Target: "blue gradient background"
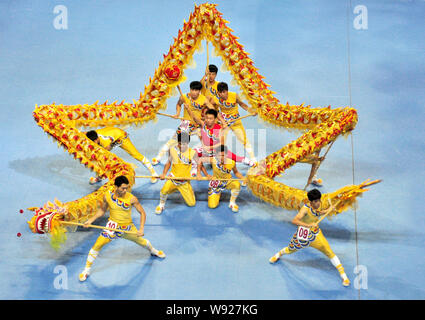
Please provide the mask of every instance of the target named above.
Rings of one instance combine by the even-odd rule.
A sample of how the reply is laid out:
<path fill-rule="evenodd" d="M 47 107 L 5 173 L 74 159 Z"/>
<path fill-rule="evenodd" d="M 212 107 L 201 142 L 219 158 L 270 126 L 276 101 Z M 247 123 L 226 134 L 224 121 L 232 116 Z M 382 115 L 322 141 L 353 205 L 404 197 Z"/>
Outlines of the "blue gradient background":
<path fill-rule="evenodd" d="M 146 236 L 153 244 L 167 253 L 167 259 L 160 261 L 132 243 L 117 240 L 104 248 L 93 268 L 93 273 L 85 283 L 78 282 L 78 274 L 84 266 L 87 254 L 99 232 L 94 230 L 70 233 L 66 244 L 58 253 L 51 249 L 47 236 L 31 234 L 27 224 L 32 212 L 19 213 L 19 209 L 40 205 L 56 197 L 65 202 L 80 198 L 96 189 L 87 183 L 91 173 L 61 149 L 37 126 L 32 117 L 35 104 L 74 104 L 137 99 L 183 24 L 193 10 L 194 1 L 0 1 L 0 119 L 1 127 L 0 170 L 2 178 L 0 225 L 0 299 L 425 299 L 423 194 L 424 168 L 425 1 L 215 1 L 224 17 L 282 103 L 340 107 L 350 105 L 358 110 L 359 121 L 352 137 L 338 139 L 319 173 L 325 183 L 322 192 L 331 192 L 345 185 L 362 182 L 368 178 L 384 180 L 361 197 L 356 212 L 351 210 L 330 221 L 323 221 L 322 229 L 335 253 L 339 256 L 352 283 L 350 288 L 342 288 L 337 272 L 325 257 L 313 249 L 302 250 L 270 266 L 268 258 L 287 244 L 295 229 L 290 222 L 294 214 L 261 202 L 244 189 L 239 198 L 240 212 L 234 215 L 227 207 L 228 195 L 224 195 L 221 206 L 213 212 L 206 207 L 206 183 L 194 182 L 198 202 L 196 208 L 187 208 L 177 194 L 170 196 L 165 213 L 158 217 L 154 213 L 162 183 L 153 184 L 139 180 L 133 190 L 147 211 Z M 138 129 L 128 128 L 134 144 L 149 158 L 153 157 L 162 141 L 158 132 L 163 128 L 176 129 L 175 121 L 166 117 Z M 266 153 L 275 151 L 298 135 L 247 118 L 243 123 L 256 134 L 253 141 L 258 151 L 258 129 L 266 130 Z M 298 163 L 278 180 L 303 189 L 310 168 Z M 56 30 L 53 26 L 55 5 L 65 5 L 68 10 L 68 30 Z M 368 30 L 355 30 L 353 8 L 364 4 L 368 11 Z M 197 68 L 186 70 L 187 79 L 199 79 L 206 65 L 205 51 L 194 56 Z M 55 289 L 55 267 L 65 265 L 69 282 L 67 290 Z M 356 264 L 367 267 L 367 289 L 354 288 Z M 172 114 L 177 97 L 168 100 L 167 112 Z M 231 81 L 229 73 L 219 73 L 219 80 Z M 132 162 L 124 151 L 116 150 L 117 155 Z M 210 57 L 210 62 L 222 65 L 219 58 Z M 139 165 L 137 173 L 146 174 L 146 170 Z"/>

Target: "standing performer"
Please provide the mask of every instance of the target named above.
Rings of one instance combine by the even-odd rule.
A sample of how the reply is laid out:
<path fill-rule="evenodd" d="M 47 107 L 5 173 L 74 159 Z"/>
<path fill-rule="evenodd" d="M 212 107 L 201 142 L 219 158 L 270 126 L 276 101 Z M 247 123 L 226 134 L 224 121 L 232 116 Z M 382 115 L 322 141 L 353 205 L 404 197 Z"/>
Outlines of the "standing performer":
<path fill-rule="evenodd" d="M 134 158 L 142 163 L 150 172 L 152 176 L 158 176 L 148 159 L 139 152 L 135 147 L 129 138 L 128 133 L 123 130 L 119 128 L 113 127 L 106 127 L 101 129 L 88 131 L 86 135 L 89 139 L 98 144 L 109 151 L 111 151 L 113 147 L 119 146 L 132 156 Z M 90 184 L 94 184 L 101 181 L 103 179 L 99 176 L 95 177 L 90 177 Z M 153 183 L 157 182 L 157 178 L 152 178 L 151 181 Z"/>
<path fill-rule="evenodd" d="M 80 281 L 85 281 L 90 274 L 92 265 L 103 246 L 117 238 L 123 238 L 134 242 L 148 249 L 151 254 L 165 259 L 165 255 L 163 251 L 159 251 L 152 246 L 148 239 L 141 238 L 144 234 L 144 227 L 146 215 L 144 210 L 137 198 L 127 191 L 129 187 L 129 180 L 124 176 L 120 176 L 115 179 L 114 185 L 115 187 L 113 191 L 107 191 L 104 196 L 103 203 L 99 208 L 96 214 L 85 222 L 85 227 L 87 227 L 97 219 L 103 216 L 109 208 L 110 214 L 106 227 L 121 230 L 133 232 L 137 232 L 137 235 L 133 235 L 115 231 L 105 230 L 102 232 L 89 252 L 87 259 L 85 268 L 79 276 Z M 131 209 L 133 205 L 140 214 L 140 226 L 138 231 L 131 218 Z"/>
<path fill-rule="evenodd" d="M 218 111 L 211 109 L 206 110 L 204 116 L 200 119 L 187 107 L 189 114 L 196 123 L 200 126 L 200 130 L 198 133 L 201 143 L 201 145 L 194 148 L 194 150 L 198 153 L 198 157 L 202 157 L 213 156 L 216 148 L 220 145 L 224 145 L 225 139 L 222 128 L 217 122 Z M 231 159 L 236 162 L 241 162 L 249 166 L 254 166 L 255 162 L 246 157 L 241 157 L 236 155 L 228 149 L 227 153 L 227 157 Z"/>
<path fill-rule="evenodd" d="M 310 228 L 308 239 L 304 241 L 302 240 L 298 240 L 297 236 L 298 232 L 294 234 L 288 246 L 282 249 L 269 259 L 269 263 L 274 263 L 279 260 L 282 255 L 289 254 L 306 247 L 310 246 L 318 250 L 327 256 L 330 260 L 332 264 L 338 271 L 343 281 L 343 286 L 349 286 L 350 282 L 339 259 L 332 250 L 317 223 L 320 216 L 332 211 L 335 209 L 332 205 L 327 210 L 321 211 L 319 209 L 321 205 L 321 195 L 320 191 L 316 189 L 313 189 L 307 193 L 309 205 L 305 204 L 299 211 L 292 221 L 294 225 Z"/>
<path fill-rule="evenodd" d="M 216 65 L 210 64 L 207 68 L 206 72 L 204 76 L 201 80 L 201 82 L 203 85 L 203 93 L 210 101 L 213 105 L 218 105 L 218 100 L 217 89 L 218 81 L 216 81 L 216 77 L 218 72 L 218 69 Z"/>
<path fill-rule="evenodd" d="M 170 148 L 169 153 L 169 158 L 164 167 L 163 173 L 160 175 L 160 179 L 164 180 L 167 173 L 171 166 L 171 176 L 176 177 L 191 177 L 191 171 L 196 172 L 198 158 L 197 154 L 193 149 L 189 148 L 190 136 L 187 132 L 181 132 L 177 134 L 177 145 Z M 182 196 L 186 204 L 191 207 L 195 205 L 196 203 L 195 195 L 189 180 L 167 180 L 160 192 L 160 202 L 155 211 L 156 214 L 160 214 L 163 212 L 168 195 L 178 190 Z"/>
<path fill-rule="evenodd" d="M 248 106 L 240 99 L 236 92 L 229 92 L 227 83 L 221 81 L 217 86 L 218 103 L 221 113 L 222 117 L 228 122 L 236 120 L 240 117 L 238 107 L 238 105 L 242 107 L 245 110 L 253 114 L 253 115 L 257 115 L 257 111 L 250 111 Z M 248 154 L 251 160 L 257 162 L 251 145 L 247 138 L 245 129 L 240 119 L 231 124 L 230 128 L 233 132 L 238 140 L 242 143 Z M 228 131 L 226 130 L 225 137 Z"/>
<path fill-rule="evenodd" d="M 216 178 L 223 179 L 228 179 L 232 178 L 231 172 L 233 172 L 237 178 L 244 179 L 244 177 L 237 169 L 235 161 L 231 160 L 226 156 L 228 151 L 226 145 L 220 145 L 216 150 L 215 156 L 201 158 L 201 160 L 198 164 L 198 177 L 201 178 L 201 171 L 210 179 Z M 239 194 L 241 185 L 239 181 L 233 181 L 211 180 L 209 184 L 208 195 L 208 208 L 216 208 L 219 204 L 221 193 L 224 189 L 228 189 L 231 191 L 231 195 L 229 203 L 229 208 L 234 212 L 238 212 L 239 210 L 236 200 Z M 213 176 L 210 176 L 203 165 L 203 163 L 211 163 L 213 171 Z"/>
<path fill-rule="evenodd" d="M 211 109 L 214 109 L 214 107 L 205 96 L 201 94 L 202 86 L 201 82 L 197 81 L 190 82 L 190 92 L 180 97 L 177 103 L 176 108 L 176 113 L 173 117 L 177 118 L 180 116 L 182 105 L 183 104 L 187 105 L 190 110 L 199 118 L 201 118 L 202 110 L 205 106 Z M 157 165 L 162 157 L 166 154 L 171 147 L 172 146 L 177 144 L 176 134 L 180 132 L 185 131 L 192 135 L 197 133 L 197 125 L 194 121 L 190 116 L 186 108 L 185 107 L 183 117 L 184 119 L 181 124 L 178 128 L 175 135 L 168 141 L 164 144 L 156 156 L 152 160 L 153 165 Z M 221 117 L 219 118 L 224 121 Z"/>

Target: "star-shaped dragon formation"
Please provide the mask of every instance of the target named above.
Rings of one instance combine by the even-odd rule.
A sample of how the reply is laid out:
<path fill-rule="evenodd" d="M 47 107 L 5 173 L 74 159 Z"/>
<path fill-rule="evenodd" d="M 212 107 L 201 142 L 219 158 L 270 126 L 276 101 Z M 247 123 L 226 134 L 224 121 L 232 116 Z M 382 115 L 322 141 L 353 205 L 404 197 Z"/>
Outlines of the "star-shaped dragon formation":
<path fill-rule="evenodd" d="M 240 88 L 243 95 L 265 123 L 288 129 L 296 129 L 303 133 L 300 137 L 260 161 L 259 166 L 248 171 L 248 186 L 253 194 L 268 203 L 290 210 L 298 210 L 306 200 L 306 191 L 290 187 L 273 180 L 276 176 L 282 174 L 285 170 L 326 146 L 340 136 L 349 134 L 356 126 L 358 119 L 357 111 L 352 107 L 335 108 L 310 108 L 312 106 L 281 104 L 257 70 L 249 56 L 227 25 L 227 22 L 216 8 L 216 4 L 206 3 L 195 7 L 188 20 L 178 34 L 170 48 L 137 101 L 114 103 L 71 105 L 54 104 L 36 106 L 33 115 L 36 122 L 48 134 L 52 137 L 76 159 L 100 176 L 107 178 L 108 182 L 92 193 L 80 199 L 65 203 L 55 199 L 54 203 L 48 202 L 42 207 L 28 208 L 36 212 L 29 223 L 31 231 L 38 233 L 61 234 L 57 231 L 52 232 L 53 228 L 61 229 L 60 221 L 84 222 L 95 213 L 102 201 L 104 193 L 112 188 L 115 177 L 122 175 L 128 176 L 131 187 L 135 182 L 135 171 L 133 166 L 90 140 L 79 128 L 86 127 L 121 126 L 139 126 L 156 118 L 156 113 L 166 108 L 166 100 L 175 93 L 175 87 L 186 80 L 184 69 L 192 60 L 193 54 L 202 47 L 201 41 L 207 39 L 214 47 L 216 55 L 220 56 Z M 338 204 L 336 214 L 351 208 L 356 201 L 356 197 L 367 191 L 366 187 L 380 181 L 367 181 L 361 184 L 346 186 L 334 192 L 322 195 L 324 210 L 329 204 L 329 200 Z"/>

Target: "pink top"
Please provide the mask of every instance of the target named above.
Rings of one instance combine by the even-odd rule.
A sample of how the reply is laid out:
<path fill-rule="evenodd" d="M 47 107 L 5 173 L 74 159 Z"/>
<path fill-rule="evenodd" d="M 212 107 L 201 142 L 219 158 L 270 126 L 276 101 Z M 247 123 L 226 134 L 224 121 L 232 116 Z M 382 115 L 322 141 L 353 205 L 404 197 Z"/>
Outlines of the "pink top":
<path fill-rule="evenodd" d="M 222 127 L 220 125 L 216 124 L 210 129 L 205 125 L 202 127 L 201 132 L 201 140 L 204 146 L 206 146 L 210 147 L 216 145 L 221 142 L 220 141 L 221 129 Z"/>
<path fill-rule="evenodd" d="M 201 131 L 201 139 L 204 146 L 206 146 L 210 147 L 216 145 L 220 142 L 220 136 L 222 127 L 218 124 L 215 124 L 210 130 L 205 124 Z M 227 156 L 227 157 L 237 162 L 241 162 L 245 159 L 244 158 L 236 155 L 229 150 L 228 149 Z M 202 156 L 202 152 L 197 152 L 200 157 Z"/>

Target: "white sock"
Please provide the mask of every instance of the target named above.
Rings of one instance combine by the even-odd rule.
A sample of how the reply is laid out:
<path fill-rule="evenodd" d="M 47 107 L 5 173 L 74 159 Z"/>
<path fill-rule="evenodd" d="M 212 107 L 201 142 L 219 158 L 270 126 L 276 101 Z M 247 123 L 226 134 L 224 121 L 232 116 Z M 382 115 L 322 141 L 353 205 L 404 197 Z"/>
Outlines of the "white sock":
<path fill-rule="evenodd" d="M 166 194 L 162 194 L 164 193 L 160 192 L 160 201 L 159 205 L 162 207 L 166 206 L 165 205 L 166 199 L 167 201 L 168 195 Z"/>
<path fill-rule="evenodd" d="M 92 248 L 89 252 L 86 263 L 85 270 L 88 271 L 89 271 L 93 263 L 97 257 L 99 253 L 99 252 L 93 249 Z"/>
<path fill-rule="evenodd" d="M 146 239 L 147 243 L 146 242 L 146 247 L 152 254 L 157 255 L 159 251 L 153 247 L 149 240 Z"/>
<path fill-rule="evenodd" d="M 331 262 L 335 268 L 339 271 L 340 275 L 343 280 L 347 280 L 348 278 L 340 261 L 338 257 L 336 255 L 331 259 L 330 260 Z"/>
<path fill-rule="evenodd" d="M 231 191 L 230 204 L 236 204 L 235 202 L 240 192 L 240 190 L 238 189 L 232 189 Z"/>
<path fill-rule="evenodd" d="M 277 254 L 279 257 L 285 254 L 288 254 L 289 252 L 288 247 L 284 247 L 286 248 L 281 249 Z"/>
<path fill-rule="evenodd" d="M 338 257 L 336 255 L 331 259 L 330 260 L 332 264 L 335 268 L 339 265 L 341 264 L 341 263 Z"/>
<path fill-rule="evenodd" d="M 156 175 L 156 173 L 152 165 L 149 160 L 145 157 L 141 161 L 143 165 L 149 170 L 152 175 Z"/>

